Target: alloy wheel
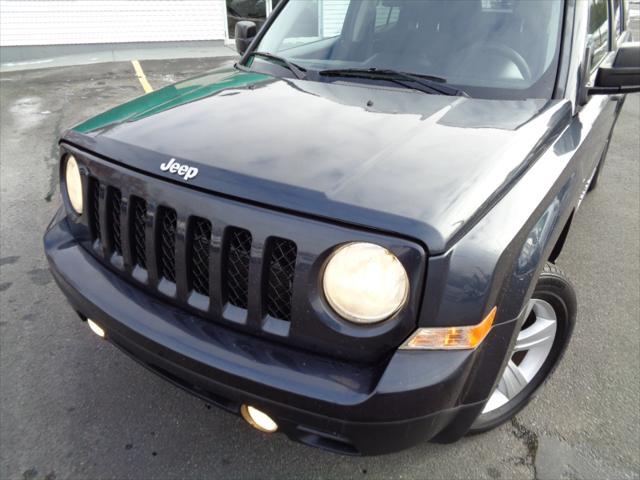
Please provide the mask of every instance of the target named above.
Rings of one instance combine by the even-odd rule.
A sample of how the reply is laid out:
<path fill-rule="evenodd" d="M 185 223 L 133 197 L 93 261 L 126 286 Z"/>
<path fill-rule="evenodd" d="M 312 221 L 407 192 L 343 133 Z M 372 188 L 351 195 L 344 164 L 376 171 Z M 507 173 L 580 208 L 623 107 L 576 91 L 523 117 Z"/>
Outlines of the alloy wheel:
<path fill-rule="evenodd" d="M 512 355 L 494 392 L 485 406 L 482 415 L 491 412 L 505 405 L 524 389 L 540 370 L 550 353 L 555 339 L 557 328 L 557 316 L 553 306 L 544 300 L 533 298 L 528 303 L 528 314 L 516 340 Z"/>

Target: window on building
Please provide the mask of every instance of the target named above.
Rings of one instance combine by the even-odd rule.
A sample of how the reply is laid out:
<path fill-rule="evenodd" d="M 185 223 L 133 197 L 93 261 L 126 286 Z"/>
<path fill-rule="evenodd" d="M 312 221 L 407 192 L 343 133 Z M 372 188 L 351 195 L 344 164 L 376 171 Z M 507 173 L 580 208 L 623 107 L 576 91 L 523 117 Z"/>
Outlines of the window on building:
<path fill-rule="evenodd" d="M 599 65 L 609 50 L 609 31 L 608 8 L 608 0 L 590 0 L 589 34 L 592 42 L 592 61 L 591 65 L 593 69 Z"/>

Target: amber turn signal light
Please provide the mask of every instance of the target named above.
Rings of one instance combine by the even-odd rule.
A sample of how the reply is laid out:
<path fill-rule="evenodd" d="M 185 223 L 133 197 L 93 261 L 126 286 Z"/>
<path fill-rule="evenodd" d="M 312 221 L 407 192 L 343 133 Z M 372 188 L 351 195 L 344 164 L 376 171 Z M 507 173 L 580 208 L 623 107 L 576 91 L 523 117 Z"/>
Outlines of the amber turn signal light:
<path fill-rule="evenodd" d="M 484 319 L 479 324 L 471 326 L 427 328 L 420 328 L 399 348 L 407 350 L 413 349 L 434 350 L 461 349 L 474 349 L 483 341 L 491 329 L 496 315 L 497 307 L 494 307 Z"/>

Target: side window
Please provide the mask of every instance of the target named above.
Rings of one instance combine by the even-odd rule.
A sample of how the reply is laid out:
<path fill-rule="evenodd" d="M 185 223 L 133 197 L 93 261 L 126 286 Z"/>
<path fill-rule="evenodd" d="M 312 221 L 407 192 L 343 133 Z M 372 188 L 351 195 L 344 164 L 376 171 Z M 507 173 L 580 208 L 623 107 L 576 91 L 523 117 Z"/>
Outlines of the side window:
<path fill-rule="evenodd" d="M 380 27 L 394 24 L 398 22 L 400 8 L 397 6 L 391 7 L 385 6 L 383 1 L 379 0 L 376 6 L 376 19 L 375 24 L 376 28 Z"/>
<path fill-rule="evenodd" d="M 622 30 L 625 31 L 628 29 L 629 21 L 629 0 L 623 0 L 623 13 L 622 26 Z"/>
<path fill-rule="evenodd" d="M 619 37 L 624 29 L 622 24 L 623 20 L 622 9 L 622 0 L 613 0 L 613 22 L 615 34 L 616 38 Z"/>
<path fill-rule="evenodd" d="M 608 0 L 590 0 L 589 35 L 592 41 L 593 50 L 592 51 L 592 70 L 598 66 L 609 50 L 609 32 L 608 9 Z"/>

